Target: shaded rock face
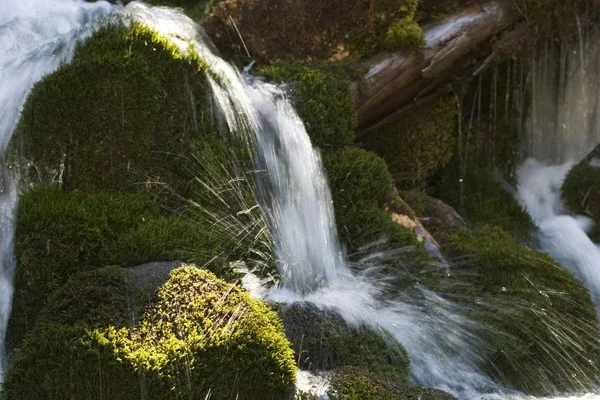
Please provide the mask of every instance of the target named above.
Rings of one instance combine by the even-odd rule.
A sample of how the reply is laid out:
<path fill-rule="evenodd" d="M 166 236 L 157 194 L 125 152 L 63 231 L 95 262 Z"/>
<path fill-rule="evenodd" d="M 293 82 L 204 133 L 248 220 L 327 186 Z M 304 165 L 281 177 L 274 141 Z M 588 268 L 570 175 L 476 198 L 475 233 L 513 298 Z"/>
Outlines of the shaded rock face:
<path fill-rule="evenodd" d="M 286 334 L 295 352 L 298 366 L 302 369 L 314 371 L 319 370 L 331 370 L 348 366 L 359 367 L 383 378 L 403 380 L 408 376 L 409 361 L 407 355 L 399 344 L 385 334 L 363 326 L 354 327 L 347 324 L 338 313 L 330 309 L 322 310 L 309 303 L 296 303 L 285 307 L 280 310 Z"/>
<path fill-rule="evenodd" d="M 419 220 L 427 230 L 431 231 L 436 236 L 440 233 L 451 232 L 466 227 L 466 223 L 453 207 L 436 198 L 430 196 L 422 192 L 412 191 L 402 193 L 403 200 L 407 202 L 419 218 Z"/>
<path fill-rule="evenodd" d="M 271 0 L 228 0 L 218 4 L 205 22 L 205 29 L 219 47 L 244 54 L 248 51 L 250 57 L 265 60 L 309 61 L 317 59 L 342 59 L 350 56 L 371 53 L 379 49 L 386 37 L 389 27 L 398 20 L 406 19 L 407 26 L 413 24 L 413 19 L 418 2 L 414 0 L 309 0 L 275 1 Z M 404 36 L 409 47 L 420 34 L 416 31 L 414 37 Z M 419 38 L 414 42 L 419 46 Z"/>

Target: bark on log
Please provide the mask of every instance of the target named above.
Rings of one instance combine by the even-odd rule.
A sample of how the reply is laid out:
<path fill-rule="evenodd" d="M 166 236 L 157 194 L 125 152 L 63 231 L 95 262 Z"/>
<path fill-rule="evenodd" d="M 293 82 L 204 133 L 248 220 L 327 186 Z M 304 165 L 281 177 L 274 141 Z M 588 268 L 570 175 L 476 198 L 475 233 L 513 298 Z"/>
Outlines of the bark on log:
<path fill-rule="evenodd" d="M 408 54 L 380 54 L 365 63 L 369 71 L 362 80 L 353 84 L 352 92 L 358 107 L 360 131 L 359 138 L 367 135 L 390 123 L 397 121 L 407 114 L 434 101 L 451 90 L 451 84 L 471 79 L 511 55 L 511 47 L 518 43 L 526 33 L 525 24 L 519 20 L 519 16 L 504 9 L 499 1 L 494 1 L 483 6 L 466 10 L 463 14 L 452 17 L 436 25 L 426 28 L 427 47 L 421 51 Z"/>

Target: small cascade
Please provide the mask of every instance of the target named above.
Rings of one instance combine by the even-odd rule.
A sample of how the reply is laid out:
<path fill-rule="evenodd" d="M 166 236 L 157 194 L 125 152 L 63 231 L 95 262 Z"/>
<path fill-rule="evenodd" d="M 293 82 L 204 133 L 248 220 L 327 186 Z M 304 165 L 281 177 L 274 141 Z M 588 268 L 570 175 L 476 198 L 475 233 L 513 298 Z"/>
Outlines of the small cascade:
<path fill-rule="evenodd" d="M 600 249 L 588 236 L 586 232 L 591 226 L 591 220 L 584 217 L 573 217 L 565 214 L 561 200 L 561 186 L 567 174 L 574 164 L 570 161 L 564 164 L 550 165 L 542 163 L 533 159 L 529 159 L 521 167 L 518 172 L 519 182 L 518 195 L 521 202 L 528 211 L 540 231 L 540 240 L 543 248 L 564 267 L 585 284 L 595 301 L 600 313 Z"/>
<path fill-rule="evenodd" d="M 539 237 L 542 248 L 568 269 L 585 284 L 597 303 L 600 312 L 600 250 L 585 233 L 591 228 L 592 221 L 584 217 L 573 217 L 566 214 L 561 201 L 561 187 L 570 169 L 586 157 L 592 148 L 600 142 L 600 49 L 600 34 L 595 30 L 587 32 L 580 28 L 579 39 L 576 44 L 548 42 L 531 62 L 531 110 L 527 123 L 525 151 L 526 160 L 518 170 L 518 199 L 528 212 L 540 231 Z"/>
<path fill-rule="evenodd" d="M 214 100 L 231 133 L 248 132 L 257 149 L 256 169 L 267 171 L 259 188 L 262 206 L 274 236 L 280 275 L 285 286 L 299 293 L 305 293 L 335 282 L 344 263 L 335 228 L 332 201 L 319 154 L 312 146 L 303 124 L 280 88 L 260 81 L 246 74 L 242 75 L 232 66 L 216 55 L 207 43 L 197 25 L 183 14 L 167 7 L 150 8 L 140 3 L 133 2 L 127 6 L 125 12 L 179 44 L 182 51 L 187 52 L 190 44 L 211 66 L 211 74 L 207 75 L 213 90 Z"/>
<path fill-rule="evenodd" d="M 164 7 L 151 7 L 133 1 L 123 12 L 176 43 L 185 54 L 191 47 L 212 66 L 207 75 L 211 83 L 215 105 L 230 132 L 248 134 L 256 148 L 255 166 L 266 173 L 259 180 L 260 202 L 274 236 L 282 284 L 267 295 L 270 299 L 282 303 L 308 301 L 320 307 L 334 309 L 351 325 L 365 324 L 388 331 L 405 347 L 410 356 L 413 376 L 420 384 L 445 390 L 464 398 L 481 398 L 481 390 L 502 390 L 477 370 L 485 355 L 480 349 L 475 324 L 463 315 L 456 305 L 424 289 L 413 295 L 393 300 L 382 300 L 383 284 L 369 277 L 351 272 L 341 250 L 336 231 L 331 196 L 319 153 L 313 148 L 304 126 L 282 89 L 237 70 L 214 53 L 195 24 L 179 11 Z"/>
<path fill-rule="evenodd" d="M 18 177 L 14 171 L 7 167 L 5 161 L 7 148 L 27 95 L 35 83 L 58 68 L 62 64 L 71 60 L 77 41 L 90 34 L 93 22 L 106 15 L 111 11 L 112 6 L 107 2 L 88 3 L 83 1 L 51 0 L 44 1 L 26 0 L 16 2 L 9 0 L 0 0 L 0 51 L 3 55 L 0 59 L 0 158 L 0 257 L 0 383 L 6 370 L 8 362 L 4 344 L 12 297 L 12 276 L 14 265 L 13 249 L 14 227 L 14 215 L 17 199 Z"/>

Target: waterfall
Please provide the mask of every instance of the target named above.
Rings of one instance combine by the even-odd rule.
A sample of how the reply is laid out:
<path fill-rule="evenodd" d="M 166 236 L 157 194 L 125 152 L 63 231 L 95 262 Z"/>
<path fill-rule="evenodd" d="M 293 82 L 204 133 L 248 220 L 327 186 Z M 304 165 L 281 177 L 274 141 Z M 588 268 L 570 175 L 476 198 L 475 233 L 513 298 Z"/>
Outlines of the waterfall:
<path fill-rule="evenodd" d="M 561 201 L 561 187 L 570 169 L 586 157 L 600 141 L 600 34 L 594 32 L 581 32 L 576 45 L 548 42 L 538 53 L 532 63 L 531 85 L 532 95 L 531 110 L 527 125 L 526 160 L 518 170 L 518 199 L 528 212 L 539 229 L 540 244 L 547 252 L 584 283 L 592 295 L 600 313 L 600 249 L 585 233 L 591 228 L 591 221 L 584 217 L 574 217 L 567 215 Z"/>
<path fill-rule="evenodd" d="M 264 83 L 246 74 L 242 75 L 232 66 L 214 54 L 195 24 L 181 13 L 166 7 L 150 8 L 140 3 L 131 3 L 125 10 L 136 19 L 179 44 L 183 51 L 187 51 L 187 41 L 209 63 L 211 72 L 207 76 L 213 90 L 214 99 L 231 132 L 249 132 L 257 149 L 256 168 L 266 171 L 266 181 L 261 184 L 261 202 L 274 237 L 280 275 L 285 286 L 302 293 L 332 284 L 338 277 L 338 270 L 343 267 L 344 262 L 337 237 L 331 197 L 319 154 L 312 146 L 303 124 L 282 90 L 273 85 Z"/>
<path fill-rule="evenodd" d="M 27 94 L 35 82 L 71 59 L 76 41 L 89 35 L 96 20 L 110 13 L 137 20 L 168 38 L 185 53 L 191 49 L 198 52 L 211 66 L 208 76 L 217 110 L 230 132 L 246 134 L 256 149 L 255 168 L 263 172 L 259 180 L 260 203 L 273 233 L 282 285 L 268 293 L 269 298 L 282 303 L 308 301 L 320 307 L 336 309 L 350 325 L 367 324 L 387 331 L 404 346 L 410 357 L 413 378 L 420 384 L 445 390 L 461 398 L 499 398 L 490 392 L 504 391 L 478 370 L 485 357 L 477 332 L 480 328 L 455 304 L 423 288 L 394 299 L 382 299 L 383 284 L 371 278 L 368 270 L 361 274 L 350 271 L 337 237 L 331 197 L 319 152 L 313 148 L 304 126 L 282 88 L 256 79 L 246 72 L 241 73 L 217 55 L 196 24 L 178 10 L 165 7 L 151 7 L 135 2 L 123 6 L 111 6 L 105 2 L 90 3 L 65 0 L 23 0 L 18 4 L 1 0 L 3 13 L 0 17 L 0 47 L 10 58 L 0 60 L 0 151 L 3 158 Z M 3 345 L 12 292 L 14 210 L 17 198 L 18 176 L 5 167 L 0 174 L 0 252 L 0 380 L 7 362 Z M 521 199 L 530 209 L 540 227 L 561 214 L 555 188 L 568 167 L 545 170 L 546 166 L 533 163 L 522 168 Z M 548 177 L 547 186 L 536 187 L 540 180 L 539 172 Z M 543 131 L 531 120 L 536 132 Z M 319 386 L 326 391 L 326 384 L 319 381 Z M 561 243 L 562 237 L 557 236 L 556 243 Z"/>
<path fill-rule="evenodd" d="M 263 178 L 259 179 L 260 202 L 274 236 L 282 286 L 272 290 L 267 297 L 280 303 L 307 301 L 324 308 L 333 308 L 351 325 L 365 324 L 388 331 L 404 346 L 410 356 L 413 376 L 421 384 L 449 391 L 462 398 L 480 398 L 482 390 L 502 390 L 477 370 L 485 355 L 480 348 L 475 324 L 463 315 L 456 305 L 424 289 L 417 290 L 417 294 L 394 300 L 381 300 L 382 284 L 364 275 L 351 273 L 341 250 L 336 231 L 331 196 L 319 154 L 312 146 L 304 126 L 282 89 L 240 72 L 213 52 L 198 26 L 179 11 L 165 7 L 151 7 L 134 2 L 126 6 L 125 13 L 177 44 L 184 53 L 192 48 L 211 65 L 207 76 L 211 84 L 215 104 L 229 131 L 248 135 L 256 148 L 255 169 L 266 171 Z"/>
<path fill-rule="evenodd" d="M 77 40 L 89 35 L 92 23 L 110 12 L 111 6 L 106 2 L 88 3 L 81 0 L 76 1 L 60 0 L 23 0 L 16 2 L 9 0 L 0 0 L 0 54 L 0 139 L 0 196 L 0 305 L 0 383 L 8 364 L 4 343 L 12 298 L 12 276 L 14 265 L 13 253 L 14 215 L 17 199 L 18 175 L 4 164 L 7 148 L 27 95 L 35 83 L 64 63 L 69 62 L 73 54 Z"/>
<path fill-rule="evenodd" d="M 596 144 L 600 143 L 600 70 L 600 34 L 593 32 L 586 34 L 582 33 L 576 45 L 550 41 L 539 49 L 531 62 L 531 108 L 527 124 L 526 156 L 547 163 L 563 163 L 582 160 Z"/>

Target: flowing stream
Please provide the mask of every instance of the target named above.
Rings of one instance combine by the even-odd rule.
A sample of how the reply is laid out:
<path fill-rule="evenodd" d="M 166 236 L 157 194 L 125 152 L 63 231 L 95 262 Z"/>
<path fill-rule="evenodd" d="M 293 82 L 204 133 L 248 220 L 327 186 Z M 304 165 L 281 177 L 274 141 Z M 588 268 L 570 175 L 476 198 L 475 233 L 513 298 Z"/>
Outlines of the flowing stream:
<path fill-rule="evenodd" d="M 24 0 L 17 4 L 8 0 L 0 0 L 0 8 L 8 11 L 0 14 L 0 50 L 11 57 L 0 59 L 0 152 L 4 155 L 26 96 L 35 82 L 71 59 L 76 41 L 90 33 L 95 21 L 110 13 L 130 17 L 149 26 L 168 38 L 185 52 L 192 46 L 211 66 L 211 73 L 207 75 L 212 87 L 214 102 L 230 131 L 247 133 L 257 148 L 256 167 L 266 172 L 260 182 L 260 201 L 273 234 L 282 284 L 267 295 L 280 303 L 309 301 L 321 307 L 335 308 L 351 325 L 367 324 L 387 330 L 405 347 L 411 359 L 413 378 L 422 385 L 443 389 L 461 398 L 497 398 L 518 394 L 506 392 L 478 370 L 485 357 L 475 324 L 464 316 L 458 306 L 422 288 L 410 296 L 381 301 L 384 285 L 370 278 L 368 273 L 358 274 L 351 271 L 338 241 L 330 193 L 319 153 L 312 146 L 303 124 L 281 88 L 239 72 L 215 53 L 199 28 L 180 11 L 165 7 L 149 7 L 136 1 L 124 7 L 101 2 L 46 0 Z M 11 281 L 13 264 L 13 213 L 16 200 L 17 177 L 3 168 L 0 196 L 0 250 L 2 254 L 0 274 L 0 378 L 7 363 L 3 344 L 12 293 Z M 521 198 L 548 239 L 547 245 L 564 242 L 554 222 L 560 212 L 559 205 L 545 207 L 566 167 L 547 170 L 532 161 L 521 169 Z M 574 219 L 569 224 L 581 231 L 581 221 Z M 599 289 L 590 279 L 588 285 L 592 291 Z M 579 244 L 573 244 L 573 254 L 580 250 Z M 553 179 L 541 180 L 538 172 Z M 561 249 L 559 255 L 573 255 Z M 576 270 L 585 276 L 582 267 Z M 567 236 L 576 237 L 570 230 Z"/>
<path fill-rule="evenodd" d="M 249 133 L 257 148 L 256 168 L 266 171 L 265 181 L 261 182 L 261 202 L 274 237 L 282 284 L 267 295 L 273 300 L 283 303 L 306 301 L 337 310 L 350 325 L 366 324 L 386 330 L 402 343 L 411 358 L 413 376 L 421 384 L 446 390 L 462 398 L 479 398 L 481 389 L 502 390 L 477 370 L 483 359 L 473 322 L 464 317 L 455 305 L 424 289 L 413 297 L 391 301 L 380 300 L 384 286 L 362 275 L 352 274 L 343 256 L 337 236 L 330 193 L 319 154 L 312 146 L 304 126 L 282 89 L 240 72 L 213 52 L 196 25 L 183 14 L 170 8 L 158 7 L 150 8 L 140 3 L 131 3 L 125 8 L 127 13 L 177 43 L 184 53 L 190 44 L 210 64 L 212 73 L 207 75 L 211 83 L 214 101 L 230 131 Z"/>

